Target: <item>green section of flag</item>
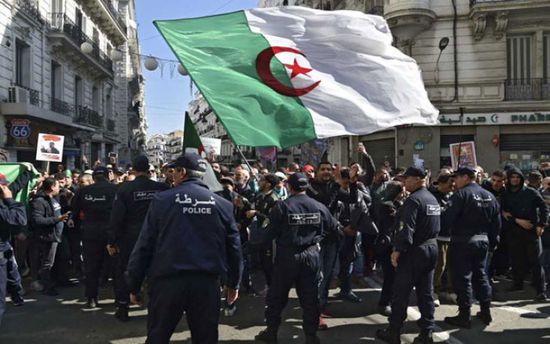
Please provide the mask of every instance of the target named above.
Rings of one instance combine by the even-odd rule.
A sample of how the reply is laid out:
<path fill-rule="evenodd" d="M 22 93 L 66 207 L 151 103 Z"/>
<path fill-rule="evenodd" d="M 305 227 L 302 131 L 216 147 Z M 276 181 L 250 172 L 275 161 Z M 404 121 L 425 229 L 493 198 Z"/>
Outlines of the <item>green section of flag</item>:
<path fill-rule="evenodd" d="M 186 111 L 185 118 L 184 126 L 183 147 L 183 152 L 185 152 L 187 148 L 197 149 L 198 153 L 201 154 L 203 150 L 203 146 L 199 136 L 190 117 Z"/>
<path fill-rule="evenodd" d="M 19 175 L 23 173 L 27 167 L 19 163 L 0 163 L 0 173 L 4 174 L 9 183 L 11 183 L 17 179 Z M 36 180 L 40 174 L 33 166 L 32 171 L 34 177 L 16 194 L 14 200 L 27 204 L 28 202 L 29 194 L 32 190 L 36 184 Z"/>
<path fill-rule="evenodd" d="M 267 41 L 262 35 L 251 32 L 244 11 L 221 15 L 192 19 L 185 19 L 166 21 L 155 21 L 156 26 L 187 71 L 225 128 L 235 144 L 250 146 L 269 146 L 286 147 L 302 143 L 316 138 L 313 122 L 309 113 L 298 98 L 284 96 L 274 91 L 262 82 L 256 72 L 256 60 L 259 53 L 270 47 Z M 275 57 L 271 64 L 271 71 L 276 79 L 287 85 L 291 84 L 284 66 Z"/>

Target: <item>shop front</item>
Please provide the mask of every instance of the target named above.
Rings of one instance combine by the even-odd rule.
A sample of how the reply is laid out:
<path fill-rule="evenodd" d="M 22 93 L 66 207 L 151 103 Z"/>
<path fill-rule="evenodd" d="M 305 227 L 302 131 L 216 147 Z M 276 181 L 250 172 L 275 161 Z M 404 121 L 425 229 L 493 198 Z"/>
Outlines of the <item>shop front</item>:
<path fill-rule="evenodd" d="M 80 149 L 74 140 L 75 128 L 65 126 L 55 123 L 43 120 L 14 116 L 5 116 L 5 121 L 7 136 L 5 148 L 8 152 L 10 161 L 25 162 L 29 162 L 39 169 L 46 169 L 46 162 L 40 161 L 36 161 L 36 153 L 38 137 L 38 133 L 48 133 L 65 136 L 64 142 L 63 161 L 60 163 L 53 163 L 49 166 L 51 171 L 56 171 L 57 165 L 62 164 L 68 168 L 74 168 L 75 164 L 75 157 L 80 155 Z"/>

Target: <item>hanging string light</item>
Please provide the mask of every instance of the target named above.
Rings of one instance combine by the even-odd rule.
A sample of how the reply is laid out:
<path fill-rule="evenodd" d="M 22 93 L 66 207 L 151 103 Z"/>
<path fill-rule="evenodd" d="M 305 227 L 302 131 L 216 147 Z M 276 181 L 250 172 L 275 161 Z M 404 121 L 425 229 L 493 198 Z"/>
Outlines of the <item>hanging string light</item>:
<path fill-rule="evenodd" d="M 174 78 L 176 69 L 180 75 L 185 76 L 189 75 L 185 67 L 177 60 L 161 58 L 156 56 L 150 55 L 145 55 L 137 53 L 128 52 L 129 55 L 138 56 L 145 69 L 149 71 L 154 71 L 160 69 L 161 78 L 165 77 L 164 76 L 164 71 L 167 66 L 170 78 Z M 122 60 L 124 55 L 126 52 L 118 49 L 114 49 L 111 53 L 111 59 L 114 61 L 118 61 Z M 82 44 L 81 49 L 84 53 L 88 47 L 83 46 L 87 43 L 86 42 Z M 92 48 L 91 43 L 89 48 Z"/>

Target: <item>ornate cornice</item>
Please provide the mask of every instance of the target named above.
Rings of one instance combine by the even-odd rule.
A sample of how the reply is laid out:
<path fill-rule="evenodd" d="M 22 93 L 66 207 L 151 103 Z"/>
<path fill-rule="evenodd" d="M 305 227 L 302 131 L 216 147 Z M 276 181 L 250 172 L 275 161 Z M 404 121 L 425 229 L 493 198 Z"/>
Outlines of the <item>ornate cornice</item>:
<path fill-rule="evenodd" d="M 499 40 L 504 36 L 507 29 L 508 23 L 508 18 L 509 12 L 507 11 L 501 11 L 496 14 L 495 18 L 495 22 L 494 35 L 497 40 Z"/>
<path fill-rule="evenodd" d="M 484 35 L 486 29 L 487 15 L 484 13 L 478 13 L 473 16 L 472 19 L 474 34 L 473 32 L 474 38 L 474 39 L 478 41 L 482 39 Z"/>

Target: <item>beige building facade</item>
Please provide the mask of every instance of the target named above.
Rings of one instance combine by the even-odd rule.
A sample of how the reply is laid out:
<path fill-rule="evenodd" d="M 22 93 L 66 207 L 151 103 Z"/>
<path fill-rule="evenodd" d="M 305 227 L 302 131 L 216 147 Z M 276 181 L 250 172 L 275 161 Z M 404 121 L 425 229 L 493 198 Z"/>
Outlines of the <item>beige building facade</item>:
<path fill-rule="evenodd" d="M 450 163 L 450 144 L 474 140 L 478 164 L 490 171 L 512 163 L 527 171 L 537 167 L 540 162 L 550 160 L 550 2 L 546 0 L 365 0 L 305 1 L 299 0 L 271 1 L 259 1 L 260 6 L 300 5 L 328 10 L 349 9 L 384 15 L 394 34 L 396 46 L 416 60 L 421 68 L 426 89 L 432 102 L 440 111 L 440 125 L 431 127 L 419 126 L 405 126 L 365 136 L 330 140 L 329 159 L 345 164 L 354 158 L 353 148 L 358 140 L 364 142 L 378 165 L 405 166 L 413 164 L 415 158 L 423 160 L 425 167 L 435 170 Z"/>

